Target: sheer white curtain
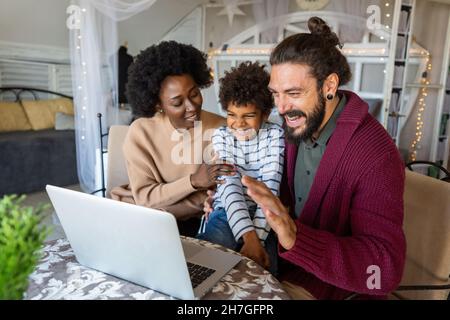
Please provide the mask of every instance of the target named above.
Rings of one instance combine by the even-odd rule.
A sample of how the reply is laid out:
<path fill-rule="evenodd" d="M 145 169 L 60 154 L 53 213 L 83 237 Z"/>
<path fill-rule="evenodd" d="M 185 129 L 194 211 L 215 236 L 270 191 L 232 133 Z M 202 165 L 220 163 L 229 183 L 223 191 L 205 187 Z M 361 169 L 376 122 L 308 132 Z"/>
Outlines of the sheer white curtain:
<path fill-rule="evenodd" d="M 127 19 L 136 14 L 148 8 L 157 0 L 72 0 L 71 7 L 68 11 L 72 19 L 72 25 L 68 25 L 70 32 L 70 42 L 72 77 L 75 112 L 75 127 L 78 175 L 81 187 L 86 192 L 92 192 L 101 188 L 101 158 L 99 125 L 97 114 L 101 112 L 103 116 L 102 120 L 103 132 L 107 131 L 110 125 L 117 123 L 118 119 L 118 99 L 117 80 L 118 74 L 117 57 L 118 49 L 117 22 Z"/>
<path fill-rule="evenodd" d="M 289 0 L 263 0 L 253 4 L 253 13 L 257 24 L 271 19 L 275 17 L 283 15 L 289 13 Z M 260 43 L 276 43 L 282 39 L 278 39 L 278 31 L 276 27 L 261 34 Z"/>
<path fill-rule="evenodd" d="M 123 0 L 125 1 L 117 0 L 90 0 L 95 7 L 103 14 L 108 16 L 115 21 L 122 21 L 127 19 L 147 9 L 153 5 L 157 0 Z"/>

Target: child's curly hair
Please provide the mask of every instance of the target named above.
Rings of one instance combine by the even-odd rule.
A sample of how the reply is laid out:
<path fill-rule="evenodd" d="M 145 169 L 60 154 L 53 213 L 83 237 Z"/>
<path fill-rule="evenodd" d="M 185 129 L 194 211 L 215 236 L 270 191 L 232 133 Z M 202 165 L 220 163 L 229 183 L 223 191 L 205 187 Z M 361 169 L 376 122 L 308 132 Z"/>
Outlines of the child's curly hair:
<path fill-rule="evenodd" d="M 237 105 L 242 105 L 253 104 L 265 114 L 270 114 L 273 107 L 273 100 L 272 95 L 268 88 L 270 77 L 269 73 L 263 69 L 266 67 L 258 62 L 247 61 L 240 64 L 237 68 L 233 68 L 229 71 L 225 72 L 225 76 L 219 80 L 220 82 L 220 88 L 219 99 L 222 106 L 223 110 L 227 111 L 229 104 L 233 103 Z"/>

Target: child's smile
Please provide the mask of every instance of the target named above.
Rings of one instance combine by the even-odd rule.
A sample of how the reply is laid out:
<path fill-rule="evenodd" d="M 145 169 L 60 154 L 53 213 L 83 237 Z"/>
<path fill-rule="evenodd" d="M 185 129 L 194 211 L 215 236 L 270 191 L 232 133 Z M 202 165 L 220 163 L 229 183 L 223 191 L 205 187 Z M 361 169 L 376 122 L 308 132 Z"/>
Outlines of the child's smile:
<path fill-rule="evenodd" d="M 238 105 L 234 103 L 229 103 L 227 110 L 227 125 L 235 137 L 240 141 L 244 141 L 253 139 L 257 134 L 263 122 L 266 120 L 267 116 L 263 115 L 260 109 L 254 104 Z"/>

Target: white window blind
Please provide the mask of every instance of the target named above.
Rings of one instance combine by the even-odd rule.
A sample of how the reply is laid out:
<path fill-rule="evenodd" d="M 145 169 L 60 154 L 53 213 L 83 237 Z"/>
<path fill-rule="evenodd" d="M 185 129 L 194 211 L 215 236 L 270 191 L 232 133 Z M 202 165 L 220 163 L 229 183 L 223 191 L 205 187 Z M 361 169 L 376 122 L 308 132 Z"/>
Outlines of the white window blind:
<path fill-rule="evenodd" d="M 71 76 L 70 65 L 26 61 L 7 59 L 0 59 L 0 87 L 29 87 L 49 90 L 64 94 L 71 95 L 72 91 Z"/>

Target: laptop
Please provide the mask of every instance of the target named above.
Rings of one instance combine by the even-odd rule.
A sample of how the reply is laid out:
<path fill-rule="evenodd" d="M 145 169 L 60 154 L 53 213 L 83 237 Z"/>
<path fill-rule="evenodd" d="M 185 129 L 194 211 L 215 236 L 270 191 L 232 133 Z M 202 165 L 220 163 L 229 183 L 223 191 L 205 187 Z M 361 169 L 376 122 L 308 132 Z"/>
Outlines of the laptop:
<path fill-rule="evenodd" d="M 80 264 L 180 299 L 199 299 L 204 295 L 241 260 L 240 256 L 211 248 L 207 248 L 190 242 L 181 240 L 175 217 L 170 213 L 95 196 L 54 186 L 47 185 L 46 189 L 59 219 L 77 259 Z"/>

